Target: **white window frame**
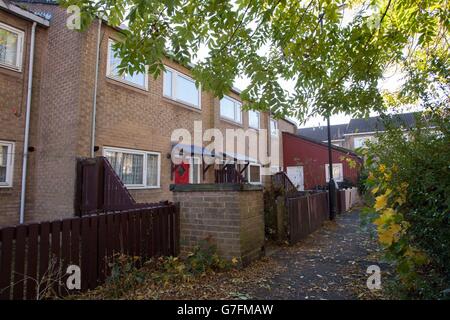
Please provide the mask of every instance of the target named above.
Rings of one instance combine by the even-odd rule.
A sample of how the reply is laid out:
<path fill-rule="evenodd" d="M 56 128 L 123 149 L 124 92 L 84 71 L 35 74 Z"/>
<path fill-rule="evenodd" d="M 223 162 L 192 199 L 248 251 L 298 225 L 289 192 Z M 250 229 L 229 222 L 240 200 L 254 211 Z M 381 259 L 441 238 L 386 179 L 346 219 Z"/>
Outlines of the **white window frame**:
<path fill-rule="evenodd" d="M 192 78 L 174 69 L 167 66 L 164 66 L 166 70 L 166 71 L 170 71 L 172 73 L 171 90 L 171 95 L 169 96 L 165 94 L 165 81 L 164 76 L 165 78 L 165 72 L 163 72 L 163 96 L 167 98 L 180 103 L 191 107 L 197 109 L 201 110 L 201 86 L 200 84 L 198 88 L 197 86 L 198 94 L 198 102 L 199 102 L 198 106 L 191 103 L 183 100 L 181 99 L 177 99 L 176 95 L 177 91 L 176 84 L 176 77 L 178 76 L 184 78 L 184 79 L 194 83 L 195 86 L 195 80 Z"/>
<path fill-rule="evenodd" d="M 353 144 L 354 148 L 362 148 L 366 147 L 365 144 L 368 141 L 372 141 L 372 138 L 369 136 L 364 136 L 362 137 L 354 137 Z M 361 141 L 363 142 L 359 144 L 361 145 L 357 147 L 356 145 L 356 141 Z"/>
<path fill-rule="evenodd" d="M 278 130 L 278 121 L 275 119 L 269 118 L 269 128 L 271 136 L 274 136 L 275 137 L 279 135 Z M 272 127 L 271 124 L 274 123 L 275 123 L 275 135 L 272 131 Z"/>
<path fill-rule="evenodd" d="M 6 176 L 6 181 L 4 182 L 0 182 L 0 188 L 9 188 L 13 186 L 13 182 L 14 162 L 15 142 L 5 141 L 0 141 L 0 146 L 6 146 L 7 148 L 7 155 Z"/>
<path fill-rule="evenodd" d="M 249 123 L 249 127 L 254 129 L 259 130 L 261 127 L 261 112 L 257 110 L 249 110 L 248 113 Z M 250 115 L 252 112 L 257 114 L 258 116 L 258 126 L 256 127 L 252 126 L 250 121 Z"/>
<path fill-rule="evenodd" d="M 133 149 L 110 147 L 105 146 L 103 149 L 103 156 L 107 157 L 106 156 L 106 152 L 119 152 L 139 155 L 143 155 L 143 184 L 124 184 L 129 189 L 156 189 L 160 188 L 161 164 L 161 153 L 157 152 L 139 150 Z M 153 186 L 147 185 L 147 155 L 157 155 L 158 157 L 157 185 Z"/>
<path fill-rule="evenodd" d="M 114 39 L 109 38 L 108 41 L 107 55 L 106 72 L 106 76 L 111 79 L 131 86 L 147 91 L 148 91 L 148 77 L 147 68 L 146 66 L 146 71 L 144 74 L 144 86 L 141 85 L 127 80 L 122 77 L 112 74 L 112 72 L 110 62 L 112 45 L 118 41 L 112 40 Z M 126 75 L 125 73 L 124 76 Z"/>
<path fill-rule="evenodd" d="M 248 183 L 253 184 L 259 185 L 262 184 L 262 176 L 261 165 L 257 163 L 249 163 L 247 170 L 248 172 L 247 176 L 248 178 Z M 251 174 L 250 170 L 251 166 L 258 166 L 259 168 L 259 181 L 251 181 Z"/>
<path fill-rule="evenodd" d="M 343 165 L 342 163 L 333 163 L 333 167 L 339 167 L 341 172 L 341 177 L 338 181 L 334 175 L 333 178 L 336 182 L 343 182 L 344 178 Z M 325 174 L 326 182 L 329 182 L 329 163 L 325 164 Z"/>
<path fill-rule="evenodd" d="M 0 22 L 0 28 L 4 29 L 12 33 L 14 33 L 18 35 L 17 47 L 16 65 L 12 65 L 0 62 L 0 66 L 6 68 L 11 69 L 15 71 L 21 72 L 22 70 L 23 59 L 24 37 L 24 31 L 15 28 L 9 25 Z"/>
<path fill-rule="evenodd" d="M 194 161 L 198 161 L 199 170 L 198 171 L 198 183 L 201 183 L 201 174 L 200 174 L 202 167 L 201 168 L 202 163 L 201 162 L 201 158 L 196 156 L 190 156 L 186 158 L 189 160 L 189 183 L 193 184 L 193 169 Z"/>
<path fill-rule="evenodd" d="M 219 110 L 220 118 L 229 121 L 239 124 L 241 124 L 243 123 L 243 119 L 242 104 L 241 102 L 231 97 L 224 95 L 224 96 L 220 101 Z M 222 109 L 221 104 L 223 99 L 226 99 L 232 102 L 233 104 L 233 110 L 234 118 L 231 118 L 221 114 Z M 236 120 L 238 112 L 237 111 L 237 106 L 240 106 L 240 121 L 238 121 Z"/>

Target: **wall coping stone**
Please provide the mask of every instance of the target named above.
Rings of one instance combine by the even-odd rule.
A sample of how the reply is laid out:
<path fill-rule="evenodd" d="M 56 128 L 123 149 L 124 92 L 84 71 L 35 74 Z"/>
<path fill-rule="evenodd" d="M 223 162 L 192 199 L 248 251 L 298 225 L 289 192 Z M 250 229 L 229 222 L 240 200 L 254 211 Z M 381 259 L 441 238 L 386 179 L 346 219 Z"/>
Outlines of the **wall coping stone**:
<path fill-rule="evenodd" d="M 205 192 L 212 191 L 210 192 L 219 191 L 260 191 L 264 189 L 262 185 L 225 183 L 220 184 L 210 183 L 204 184 L 170 184 L 170 190 L 174 192 Z"/>

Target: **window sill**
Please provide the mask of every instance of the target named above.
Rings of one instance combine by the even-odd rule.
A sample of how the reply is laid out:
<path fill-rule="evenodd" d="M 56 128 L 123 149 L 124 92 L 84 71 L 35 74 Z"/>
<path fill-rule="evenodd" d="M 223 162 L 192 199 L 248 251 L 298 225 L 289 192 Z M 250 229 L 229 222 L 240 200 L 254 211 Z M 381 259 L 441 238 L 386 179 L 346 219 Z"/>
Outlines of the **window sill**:
<path fill-rule="evenodd" d="M 0 67 L 3 68 L 14 71 L 20 73 L 22 72 L 22 68 L 21 67 L 17 67 L 6 64 L 0 63 Z"/>
<path fill-rule="evenodd" d="M 222 121 L 233 125 L 236 126 L 243 128 L 243 124 L 232 120 L 227 118 L 220 117 L 221 122 Z"/>
<path fill-rule="evenodd" d="M 0 185 L 0 189 L 11 189 L 13 187 L 11 183 L 10 185 Z"/>
<path fill-rule="evenodd" d="M 159 186 L 152 187 L 146 186 L 129 186 L 125 185 L 126 188 L 130 190 L 150 190 L 161 189 L 161 187 Z"/>
<path fill-rule="evenodd" d="M 18 77 L 18 78 L 22 76 L 23 74 L 22 70 L 20 69 L 14 68 L 6 65 L 0 64 L 0 73 L 2 73 L 6 74 L 10 76 Z"/>
<path fill-rule="evenodd" d="M 146 87 L 141 86 L 125 80 L 108 75 L 106 77 L 108 81 L 118 85 L 125 86 L 128 88 L 131 88 L 139 90 L 141 92 L 148 92 L 148 86 Z"/>
<path fill-rule="evenodd" d="M 196 107 L 192 105 L 185 103 L 182 102 L 178 100 L 176 100 L 166 96 L 163 96 L 163 101 L 167 102 L 176 106 L 185 108 L 185 109 L 196 112 L 201 113 L 201 111 L 202 111 L 200 107 Z"/>

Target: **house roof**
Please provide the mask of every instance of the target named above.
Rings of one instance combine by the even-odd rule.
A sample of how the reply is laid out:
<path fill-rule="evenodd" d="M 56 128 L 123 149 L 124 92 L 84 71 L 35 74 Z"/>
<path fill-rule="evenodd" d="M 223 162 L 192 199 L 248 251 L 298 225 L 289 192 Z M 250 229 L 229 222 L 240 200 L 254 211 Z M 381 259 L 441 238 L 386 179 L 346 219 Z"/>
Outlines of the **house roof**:
<path fill-rule="evenodd" d="M 298 135 L 319 141 L 323 141 L 328 140 L 327 126 L 319 126 L 317 127 L 301 128 L 297 130 Z M 348 124 L 339 124 L 337 125 L 331 125 L 330 128 L 331 135 L 331 139 L 334 140 L 342 139 L 344 134 L 346 133 L 347 128 Z"/>
<path fill-rule="evenodd" d="M 407 128 L 415 127 L 415 116 L 421 113 L 419 112 L 412 112 L 410 113 L 396 114 L 365 118 L 353 119 L 352 118 L 348 124 L 330 125 L 332 140 L 344 139 L 344 135 L 348 135 L 360 133 L 365 133 L 381 131 L 385 131 L 385 123 L 388 122 L 394 126 L 397 127 L 403 126 Z M 325 141 L 328 139 L 327 130 L 327 126 L 320 126 L 316 127 L 302 128 L 298 129 L 297 134 L 304 137 L 318 141 Z"/>
<path fill-rule="evenodd" d="M 45 18 L 26 9 L 19 6 L 8 0 L 0 0 L 0 9 L 4 10 L 23 19 L 34 22 L 42 26 L 47 27 L 49 26 L 49 21 Z"/>
<path fill-rule="evenodd" d="M 420 113 L 414 112 L 409 113 L 399 114 L 365 118 L 359 119 L 351 119 L 348 125 L 346 134 L 359 133 L 370 132 L 385 131 L 385 121 L 387 121 L 396 127 L 403 126 L 410 128 L 415 126 L 415 115 Z"/>

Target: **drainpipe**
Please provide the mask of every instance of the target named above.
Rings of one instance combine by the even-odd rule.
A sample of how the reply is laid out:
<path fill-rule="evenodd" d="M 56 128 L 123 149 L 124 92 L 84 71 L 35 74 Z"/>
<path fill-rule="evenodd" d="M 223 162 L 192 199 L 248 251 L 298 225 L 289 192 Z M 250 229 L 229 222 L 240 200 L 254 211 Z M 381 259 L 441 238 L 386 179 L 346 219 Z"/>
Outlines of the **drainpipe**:
<path fill-rule="evenodd" d="M 96 118 L 97 98 L 98 76 L 100 51 L 101 33 L 101 29 L 102 21 L 100 17 L 98 20 L 98 27 L 97 42 L 96 55 L 95 78 L 94 86 L 93 101 L 92 121 L 91 124 L 91 150 L 90 155 L 92 159 L 95 155 L 94 147 L 95 147 L 96 122 Z"/>
<path fill-rule="evenodd" d="M 34 53 L 35 41 L 35 34 L 37 23 L 33 22 L 31 34 L 30 53 L 29 61 L 28 82 L 26 108 L 25 131 L 23 153 L 22 176 L 21 187 L 20 210 L 19 223 L 24 224 L 26 190 L 27 172 L 28 158 L 29 136 L 30 119 L 31 107 L 32 89 L 33 77 Z"/>

